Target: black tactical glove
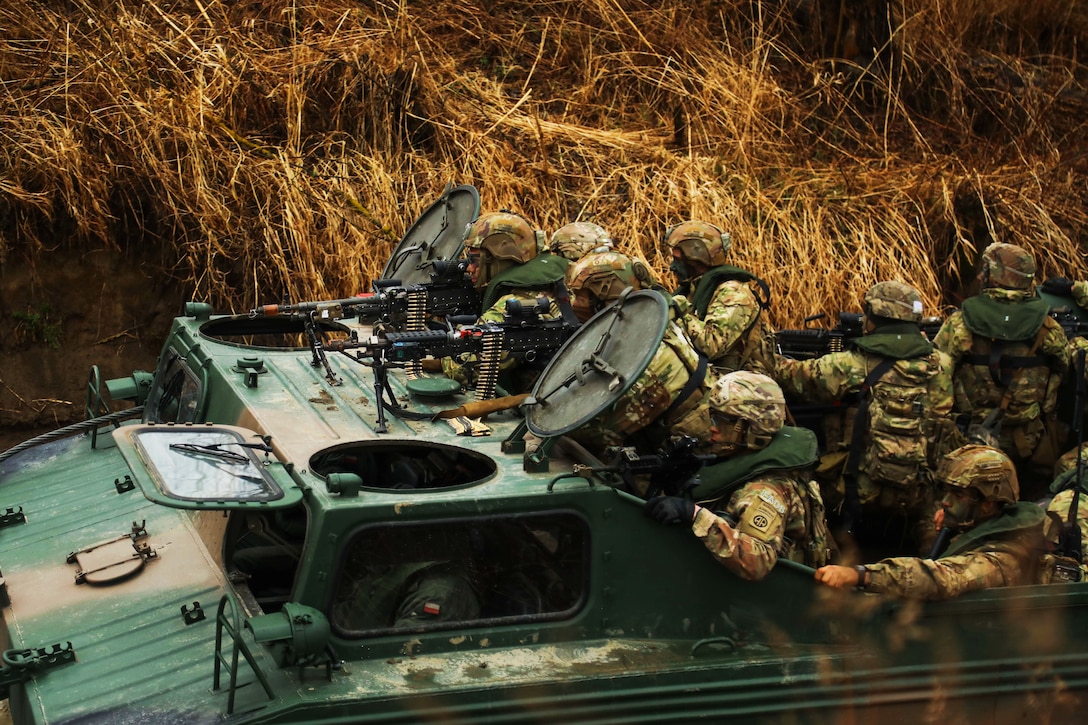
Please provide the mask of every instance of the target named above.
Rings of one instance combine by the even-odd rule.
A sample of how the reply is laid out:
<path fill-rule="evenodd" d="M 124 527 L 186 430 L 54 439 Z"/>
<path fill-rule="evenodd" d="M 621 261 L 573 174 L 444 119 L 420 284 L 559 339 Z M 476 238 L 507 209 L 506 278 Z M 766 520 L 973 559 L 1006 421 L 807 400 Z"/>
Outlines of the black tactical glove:
<path fill-rule="evenodd" d="M 1062 277 L 1054 277 L 1046 280 L 1041 287 L 1043 291 L 1052 294 L 1062 296 L 1071 296 L 1074 283 L 1072 280 Z"/>
<path fill-rule="evenodd" d="M 659 523 L 673 525 L 680 524 L 691 524 L 695 514 L 695 505 L 693 501 L 675 496 L 659 496 L 646 501 L 644 508 L 646 514 Z"/>

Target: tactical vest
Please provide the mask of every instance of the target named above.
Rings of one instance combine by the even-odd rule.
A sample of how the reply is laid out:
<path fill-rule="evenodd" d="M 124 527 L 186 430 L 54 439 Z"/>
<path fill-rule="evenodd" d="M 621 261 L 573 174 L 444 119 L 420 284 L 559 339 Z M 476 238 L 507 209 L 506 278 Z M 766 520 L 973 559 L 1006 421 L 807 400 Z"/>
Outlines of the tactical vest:
<path fill-rule="evenodd" d="M 931 408 L 933 397 L 931 389 L 936 377 L 943 372 L 939 353 L 934 351 L 923 357 L 898 360 L 873 384 L 869 392 L 871 397 L 868 409 L 868 439 L 859 464 L 873 485 L 902 488 L 912 500 L 923 484 L 928 483 L 931 467 L 937 456 L 931 449 L 937 432 L 934 428 L 936 416 Z M 863 491 L 862 499 L 868 498 Z"/>
<path fill-rule="evenodd" d="M 965 301 L 962 312 L 962 322 L 972 334 L 971 350 L 960 357 L 956 372 L 957 394 L 966 398 L 957 402 L 962 410 L 970 410 L 976 419 L 998 406 L 1002 409 L 1003 434 L 1011 428 L 1022 428 L 1033 425 L 1041 430 L 1042 406 L 1057 361 L 1038 351 L 1044 337 L 1057 323 L 1048 316 L 1045 302 L 1036 297 L 1019 304 L 1006 304 L 982 296 Z M 1021 457 L 1030 455 L 1035 443 L 1027 440 L 1015 443 Z"/>
<path fill-rule="evenodd" d="M 701 276 L 691 298 L 692 306 L 696 317 L 701 320 L 705 319 L 717 289 L 723 284 L 732 281 L 748 283 L 758 304 L 757 314 L 733 346 L 722 355 L 710 361 L 718 373 L 747 369 L 773 374 L 775 342 L 774 332 L 762 313 L 770 307 L 770 288 L 765 281 L 744 269 L 727 265 L 722 265 L 710 269 Z"/>

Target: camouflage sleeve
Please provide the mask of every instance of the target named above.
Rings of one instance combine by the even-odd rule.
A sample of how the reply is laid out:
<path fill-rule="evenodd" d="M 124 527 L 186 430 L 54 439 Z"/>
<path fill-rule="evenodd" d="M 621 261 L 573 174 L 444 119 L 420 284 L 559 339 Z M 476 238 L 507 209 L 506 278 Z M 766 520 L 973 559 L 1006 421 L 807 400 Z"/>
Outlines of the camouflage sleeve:
<path fill-rule="evenodd" d="M 699 510 L 692 525 L 692 531 L 717 560 L 728 569 L 746 580 L 757 581 L 765 577 L 777 562 L 778 552 L 783 550 L 785 533 L 791 520 L 804 517 L 803 503 L 788 495 L 785 488 L 773 483 L 755 481 L 747 484 L 734 494 L 725 511 L 737 523 L 733 526 L 729 520 L 704 508 Z"/>
<path fill-rule="evenodd" d="M 1080 349 L 1088 352 L 1088 338 L 1078 336 L 1070 339 L 1068 343 L 1069 363 L 1069 373 L 1075 377 L 1078 367 L 1078 357 Z M 1086 377 L 1088 377 L 1088 366 L 1086 366 Z"/>
<path fill-rule="evenodd" d="M 1074 491 L 1066 489 L 1056 494 L 1046 508 L 1048 517 L 1045 526 L 1045 538 L 1049 543 L 1057 544 L 1062 524 L 1068 521 L 1069 513 L 1073 505 Z M 1078 499 L 1078 503 L 1076 519 L 1078 526 L 1081 530 L 1082 546 L 1088 546 L 1088 495 L 1082 494 Z"/>
<path fill-rule="evenodd" d="M 776 364 L 775 376 L 786 397 L 825 402 L 841 398 L 846 392 L 861 385 L 866 375 L 866 368 L 863 356 L 856 352 L 847 351 L 827 354 L 810 360 L 800 361 L 777 355 L 775 356 Z"/>
<path fill-rule="evenodd" d="M 1048 379 L 1043 411 L 1048 414 L 1052 413 L 1057 409 L 1059 390 L 1065 377 L 1069 370 L 1071 350 L 1068 339 L 1060 325 L 1053 318 L 1047 317 L 1044 322 L 1049 328 L 1040 347 L 1043 354 L 1053 359 L 1052 372 Z"/>
<path fill-rule="evenodd" d="M 475 362 L 475 356 L 467 354 L 466 355 L 457 357 L 446 357 L 441 359 L 442 371 L 445 376 L 460 383 L 463 388 L 469 389 L 475 386 L 475 371 L 473 367 L 470 363 Z M 471 361 L 465 358 L 472 357 Z"/>
<path fill-rule="evenodd" d="M 931 601 L 948 599 L 965 593 L 989 588 L 1013 585 L 1022 581 L 1024 575 L 1021 556 L 1009 551 L 977 551 L 935 560 L 907 557 L 891 558 L 866 566 L 871 574 L 867 591 L 888 594 L 899 597 Z"/>
<path fill-rule="evenodd" d="M 1071 292 L 1074 302 L 1081 307 L 1088 307 L 1088 281 L 1076 281 L 1073 286 Z"/>
<path fill-rule="evenodd" d="M 954 370 L 962 356 L 970 349 L 972 342 L 971 333 L 963 322 L 961 312 L 955 312 L 944 322 L 935 336 L 933 341 L 934 347 L 950 356 L 953 370 Z"/>
<path fill-rule="evenodd" d="M 683 315 L 685 330 L 693 343 L 700 350 L 712 361 L 721 358 L 737 343 L 756 320 L 760 311 L 759 304 L 751 290 L 743 282 L 729 281 L 718 286 L 705 316 L 702 320 L 690 314 Z"/>

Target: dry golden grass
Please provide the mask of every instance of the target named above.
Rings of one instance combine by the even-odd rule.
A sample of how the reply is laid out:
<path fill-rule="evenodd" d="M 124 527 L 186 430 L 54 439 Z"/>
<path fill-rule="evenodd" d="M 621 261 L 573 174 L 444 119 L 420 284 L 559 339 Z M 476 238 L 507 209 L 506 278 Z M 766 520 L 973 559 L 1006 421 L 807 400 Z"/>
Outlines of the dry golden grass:
<path fill-rule="evenodd" d="M 447 183 L 471 183 L 480 188 L 484 209 L 515 208 L 549 231 L 570 220 L 586 218 L 608 227 L 624 251 L 644 257 L 661 274 L 668 268 L 657 241 L 668 226 L 689 217 L 705 218 L 730 231 L 735 241 L 730 261 L 762 275 L 772 285 L 774 324 L 795 327 L 809 313 L 857 309 L 864 290 L 878 280 L 899 279 L 919 286 L 931 309 L 955 305 L 970 286 L 978 251 L 997 238 L 1035 250 L 1043 275 L 1087 276 L 1085 260 L 1088 72 L 1076 53 L 1088 38 L 1088 15 L 1072 0 L 928 2 L 646 2 L 606 0 L 524 2 L 271 2 L 72 0 L 61 4 L 4 3 L 0 16 L 0 262 L 38 264 L 55 245 L 126 250 L 141 244 L 164 249 L 164 278 L 225 309 L 244 309 L 291 294 L 295 299 L 341 296 L 367 289 L 401 234 Z"/>

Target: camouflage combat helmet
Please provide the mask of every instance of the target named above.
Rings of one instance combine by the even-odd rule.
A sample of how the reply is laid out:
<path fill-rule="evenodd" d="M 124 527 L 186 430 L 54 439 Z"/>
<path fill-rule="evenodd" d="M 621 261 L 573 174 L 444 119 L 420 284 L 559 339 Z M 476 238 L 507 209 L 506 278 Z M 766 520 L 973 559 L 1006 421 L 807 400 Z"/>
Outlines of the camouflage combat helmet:
<path fill-rule="evenodd" d="M 1012 290 L 1028 290 L 1032 287 L 1037 267 L 1030 252 L 1019 246 L 1005 243 L 993 243 L 986 248 L 982 256 L 983 264 L 980 276 L 983 288 L 997 287 Z"/>
<path fill-rule="evenodd" d="M 584 322 L 617 299 L 625 288 L 630 287 L 637 291 L 642 287 L 633 262 L 627 255 L 613 251 L 591 253 L 569 266 L 566 275 L 566 284 L 570 293 L 572 307 L 579 320 Z"/>
<path fill-rule="evenodd" d="M 918 323 L 922 320 L 923 305 L 919 292 L 911 286 L 895 281 L 888 281 L 878 283 L 869 289 L 864 298 L 866 315 Z"/>
<path fill-rule="evenodd" d="M 725 265 L 725 253 L 731 246 L 731 237 L 710 223 L 693 220 L 684 222 L 671 228 L 666 232 L 665 243 L 669 249 L 679 249 L 685 260 L 699 262 L 709 267 Z"/>
<path fill-rule="evenodd" d="M 763 448 L 769 443 L 772 436 L 784 426 L 786 410 L 784 395 L 778 384 L 768 376 L 750 371 L 740 370 L 723 375 L 714 385 L 709 400 L 712 420 L 715 426 L 721 427 L 722 423 L 720 416 L 747 423 L 748 430 L 744 440 L 736 442 L 751 448 Z"/>
<path fill-rule="evenodd" d="M 564 225 L 554 232 L 550 240 L 549 248 L 552 253 L 574 262 L 581 259 L 592 251 L 602 251 L 613 248 L 613 242 L 607 231 L 598 225 L 588 222 L 575 222 Z"/>
<path fill-rule="evenodd" d="M 971 444 L 961 447 L 945 455 L 938 466 L 937 477 L 939 482 L 952 487 L 976 490 L 984 499 L 1009 504 L 1015 503 L 1019 496 L 1019 483 L 1014 465 L 1005 453 L 998 449 L 987 446 Z"/>
<path fill-rule="evenodd" d="M 481 215 L 465 229 L 464 246 L 467 254 L 471 254 L 471 250 L 480 250 L 479 270 L 475 282 L 476 288 L 483 288 L 499 273 L 509 267 L 527 262 L 535 258 L 538 253 L 537 236 L 527 220 L 512 212 L 502 211 Z"/>
<path fill-rule="evenodd" d="M 1054 465 L 1054 470 L 1053 474 L 1055 478 L 1066 472 L 1074 470 L 1077 466 L 1077 454 L 1078 448 L 1068 451 L 1058 458 Z M 1083 466 L 1085 471 L 1088 471 L 1088 443 L 1083 443 L 1079 449 L 1084 462 Z"/>

